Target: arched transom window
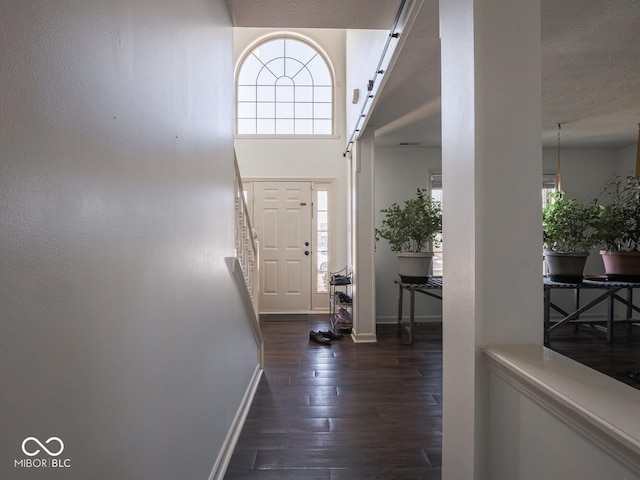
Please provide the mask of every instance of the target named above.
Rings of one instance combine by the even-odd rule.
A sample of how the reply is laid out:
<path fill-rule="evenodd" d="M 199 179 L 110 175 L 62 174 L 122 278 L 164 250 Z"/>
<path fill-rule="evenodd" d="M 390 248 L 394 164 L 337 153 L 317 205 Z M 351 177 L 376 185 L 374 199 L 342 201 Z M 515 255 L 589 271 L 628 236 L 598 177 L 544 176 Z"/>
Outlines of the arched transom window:
<path fill-rule="evenodd" d="M 288 37 L 282 37 L 264 42 L 252 50 L 244 59 L 238 70 L 237 83 L 237 134 L 272 135 L 324 135 L 333 133 L 333 84 L 331 72 L 324 58 L 314 47 L 303 41 Z"/>

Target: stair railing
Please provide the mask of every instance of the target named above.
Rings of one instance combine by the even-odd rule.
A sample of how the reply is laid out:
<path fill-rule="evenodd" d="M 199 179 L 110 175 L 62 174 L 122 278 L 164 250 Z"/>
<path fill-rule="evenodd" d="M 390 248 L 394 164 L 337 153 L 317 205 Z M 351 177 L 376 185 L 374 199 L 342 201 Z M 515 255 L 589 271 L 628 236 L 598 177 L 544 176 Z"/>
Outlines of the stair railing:
<path fill-rule="evenodd" d="M 257 236 L 255 231 L 251 225 L 248 208 L 246 202 L 240 173 L 237 158 L 234 152 L 235 180 L 235 246 L 236 256 L 240 264 L 253 307 L 256 314 L 256 319 L 258 316 L 258 294 L 259 290 L 258 259 L 258 249 Z"/>

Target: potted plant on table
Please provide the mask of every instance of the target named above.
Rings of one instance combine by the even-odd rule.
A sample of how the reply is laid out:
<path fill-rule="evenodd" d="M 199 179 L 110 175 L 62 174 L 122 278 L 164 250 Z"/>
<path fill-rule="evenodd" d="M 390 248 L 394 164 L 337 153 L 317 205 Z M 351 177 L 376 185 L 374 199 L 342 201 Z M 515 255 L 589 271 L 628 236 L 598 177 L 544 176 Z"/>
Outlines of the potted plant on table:
<path fill-rule="evenodd" d="M 564 191 L 555 191 L 550 193 L 543 211 L 543 222 L 544 256 L 548 267 L 549 277 L 552 281 L 567 283 L 582 283 L 584 269 L 590 249 L 596 246 L 596 222 L 599 210 L 597 204 L 589 205 L 567 197 Z"/>
<path fill-rule="evenodd" d="M 382 238 L 387 240 L 392 251 L 398 254 L 401 281 L 409 283 L 426 283 L 430 275 L 433 252 L 428 250 L 435 239 L 442 229 L 442 207 L 440 202 L 433 200 L 426 189 L 418 188 L 415 197 L 405 201 L 402 206 L 395 202 L 389 207 L 381 210 L 385 215 L 380 227 L 375 229 L 376 242 Z"/>
<path fill-rule="evenodd" d="M 635 176 L 630 175 L 626 177 L 616 176 L 606 182 L 604 188 L 604 193 L 609 199 L 609 203 L 605 205 L 600 205 L 597 226 L 597 237 L 602 248 L 600 252 L 605 268 L 605 272 L 609 280 L 640 282 L 640 180 Z"/>

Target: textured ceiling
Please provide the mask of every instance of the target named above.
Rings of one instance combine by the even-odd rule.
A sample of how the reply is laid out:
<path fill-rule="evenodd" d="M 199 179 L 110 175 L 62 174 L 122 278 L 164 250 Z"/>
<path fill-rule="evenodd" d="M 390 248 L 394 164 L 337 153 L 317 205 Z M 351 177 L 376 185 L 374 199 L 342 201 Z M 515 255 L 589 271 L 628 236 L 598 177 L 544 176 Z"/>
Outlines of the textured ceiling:
<path fill-rule="evenodd" d="M 574 143 L 589 146 L 625 146 L 636 142 L 640 115 L 640 0 L 582 0 L 560 1 L 544 0 L 542 4 L 542 49 L 543 119 L 544 141 L 553 143 L 557 137 L 557 124 L 562 122 L 562 144 L 568 146 Z"/>
<path fill-rule="evenodd" d="M 390 29 L 400 4 L 400 0 L 249 0 L 226 0 L 235 26 L 246 27 L 287 28 L 335 28 L 344 29 L 348 28 L 371 29 Z"/>
<path fill-rule="evenodd" d="M 542 86 L 543 145 L 554 146 L 557 140 L 557 124 L 562 123 L 562 142 L 563 146 L 618 147 L 635 144 L 640 120 L 640 0 L 542 0 Z M 377 103 L 368 125 L 376 128 L 376 143 L 380 145 L 396 145 L 400 143 L 440 144 L 440 56 L 438 32 L 438 1 L 425 0 Z M 389 29 L 401 0 L 226 0 L 235 25 L 240 27 L 373 28 Z"/>

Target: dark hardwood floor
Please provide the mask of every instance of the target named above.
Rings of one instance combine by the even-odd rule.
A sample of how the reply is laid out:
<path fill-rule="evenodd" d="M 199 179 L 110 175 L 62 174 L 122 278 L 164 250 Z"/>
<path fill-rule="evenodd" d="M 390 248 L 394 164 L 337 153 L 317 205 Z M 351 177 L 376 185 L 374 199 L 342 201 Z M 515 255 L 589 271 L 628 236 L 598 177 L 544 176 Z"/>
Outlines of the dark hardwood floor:
<path fill-rule="evenodd" d="M 440 325 L 421 325 L 417 327 L 414 345 L 406 345 L 399 340 L 394 326 L 378 326 L 378 343 L 355 345 L 348 336 L 324 346 L 309 341 L 309 330 L 327 330 L 327 316 L 308 316 L 307 321 L 270 321 L 262 323 L 265 346 L 265 371 L 224 479 L 297 480 L 376 480 L 440 479 L 442 422 L 442 336 Z M 630 334 L 622 327 L 618 331 L 613 345 L 608 345 L 602 332 L 582 329 L 577 335 L 572 325 L 554 332 L 550 347 L 559 352 L 636 388 L 640 388 L 640 348 L 640 327 Z"/>
<path fill-rule="evenodd" d="M 552 334 L 549 347 L 558 352 L 635 388 L 640 389 L 640 327 L 636 326 L 629 330 L 626 325 L 617 326 L 614 330 L 615 334 L 613 343 L 609 345 L 606 340 L 604 332 L 591 327 L 580 326 L 579 331 L 572 325 L 560 328 Z"/>
<path fill-rule="evenodd" d="M 262 322 L 265 341 L 265 371 L 225 477 L 226 480 L 247 479 L 330 479 L 334 480 L 381 479 L 440 479 L 442 412 L 442 362 L 441 331 L 439 326 L 420 327 L 413 345 L 404 345 L 399 342 L 394 326 L 379 327 L 377 344 L 354 344 L 348 335 L 327 346 L 309 342 L 309 330 L 327 330 L 328 316 L 313 316 L 306 322 Z"/>

